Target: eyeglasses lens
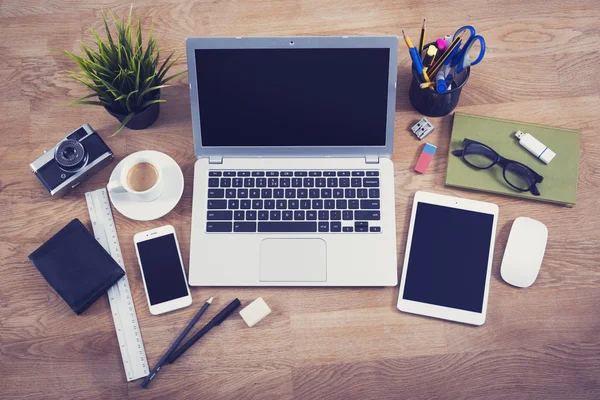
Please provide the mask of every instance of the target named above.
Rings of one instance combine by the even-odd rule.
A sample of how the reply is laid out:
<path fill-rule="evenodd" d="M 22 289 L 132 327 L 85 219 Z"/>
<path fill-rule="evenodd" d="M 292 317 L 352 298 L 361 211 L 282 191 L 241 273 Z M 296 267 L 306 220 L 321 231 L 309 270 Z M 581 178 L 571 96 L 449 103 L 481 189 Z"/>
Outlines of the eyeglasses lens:
<path fill-rule="evenodd" d="M 528 169 L 521 165 L 516 163 L 510 163 L 505 166 L 504 172 L 504 176 L 507 181 L 512 185 L 517 188 L 524 191 L 529 190 L 535 182 L 535 180 L 531 173 Z"/>
<path fill-rule="evenodd" d="M 496 154 L 489 148 L 485 146 L 475 143 L 470 143 L 464 150 L 464 159 L 470 164 L 475 167 L 480 168 L 488 168 L 495 162 L 496 158 Z"/>

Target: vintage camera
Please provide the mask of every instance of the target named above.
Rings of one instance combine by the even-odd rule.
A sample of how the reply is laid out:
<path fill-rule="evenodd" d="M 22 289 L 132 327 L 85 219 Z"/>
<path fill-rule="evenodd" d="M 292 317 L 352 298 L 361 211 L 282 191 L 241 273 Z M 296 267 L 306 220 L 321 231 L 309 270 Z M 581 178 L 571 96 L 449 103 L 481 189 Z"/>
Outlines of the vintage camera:
<path fill-rule="evenodd" d="M 100 136 L 90 125 L 86 123 L 68 135 L 53 148 L 44 152 L 42 156 L 30 164 L 32 171 L 52 196 L 61 197 L 99 171 L 114 159 L 113 153 L 104 142 Z"/>

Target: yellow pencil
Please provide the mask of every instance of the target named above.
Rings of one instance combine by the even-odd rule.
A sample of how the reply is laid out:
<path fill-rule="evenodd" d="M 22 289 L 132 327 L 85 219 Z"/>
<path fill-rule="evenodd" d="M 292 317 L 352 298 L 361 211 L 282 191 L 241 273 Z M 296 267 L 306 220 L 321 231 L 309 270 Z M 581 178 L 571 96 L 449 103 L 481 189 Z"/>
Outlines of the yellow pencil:
<path fill-rule="evenodd" d="M 425 68 L 423 71 L 423 77 L 425 78 L 426 82 L 431 82 L 429 75 L 426 70 Z"/>
<path fill-rule="evenodd" d="M 404 30 L 402 30 L 402 33 L 405 41 L 409 49 L 414 47 L 409 37 L 405 34 Z"/>
<path fill-rule="evenodd" d="M 419 43 L 419 46 L 418 50 L 420 55 L 424 48 L 425 35 L 426 27 L 426 19 L 424 19 L 422 25 Z"/>
<path fill-rule="evenodd" d="M 424 89 L 426 88 L 433 87 L 435 84 L 435 82 L 426 82 L 424 83 L 420 83 L 420 88 Z"/>

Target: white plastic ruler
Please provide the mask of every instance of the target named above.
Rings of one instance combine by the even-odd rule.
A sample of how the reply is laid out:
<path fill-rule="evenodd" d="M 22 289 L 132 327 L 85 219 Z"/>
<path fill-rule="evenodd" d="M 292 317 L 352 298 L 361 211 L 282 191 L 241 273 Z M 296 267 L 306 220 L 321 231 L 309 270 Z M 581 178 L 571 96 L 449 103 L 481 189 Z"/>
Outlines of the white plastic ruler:
<path fill-rule="evenodd" d="M 108 290 L 108 294 L 110 305 L 126 375 L 128 381 L 132 381 L 148 375 L 149 371 L 148 364 L 128 281 L 126 274 Z M 106 251 L 108 251 L 118 264 L 125 270 L 115 225 L 106 188 L 85 193 L 88 209 L 95 237 Z"/>

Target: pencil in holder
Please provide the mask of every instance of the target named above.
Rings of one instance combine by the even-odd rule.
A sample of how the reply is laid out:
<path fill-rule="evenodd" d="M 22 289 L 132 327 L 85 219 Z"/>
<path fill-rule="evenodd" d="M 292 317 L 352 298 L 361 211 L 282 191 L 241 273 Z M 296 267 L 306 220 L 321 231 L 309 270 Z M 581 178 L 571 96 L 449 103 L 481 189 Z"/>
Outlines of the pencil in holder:
<path fill-rule="evenodd" d="M 454 78 L 450 85 L 451 88 L 443 93 L 439 93 L 433 88 L 421 88 L 420 85 L 422 83 L 421 78 L 413 66 L 412 71 L 412 79 L 409 91 L 409 99 L 414 108 L 420 113 L 426 116 L 433 117 L 439 117 L 444 116 L 452 112 L 458 104 L 462 89 L 468 80 L 470 75 L 470 67 L 468 67 L 460 74 Z"/>

